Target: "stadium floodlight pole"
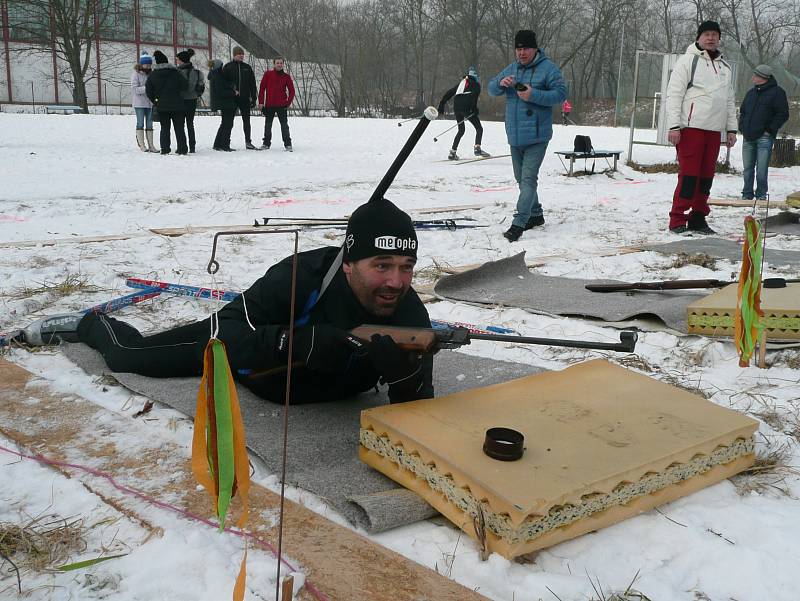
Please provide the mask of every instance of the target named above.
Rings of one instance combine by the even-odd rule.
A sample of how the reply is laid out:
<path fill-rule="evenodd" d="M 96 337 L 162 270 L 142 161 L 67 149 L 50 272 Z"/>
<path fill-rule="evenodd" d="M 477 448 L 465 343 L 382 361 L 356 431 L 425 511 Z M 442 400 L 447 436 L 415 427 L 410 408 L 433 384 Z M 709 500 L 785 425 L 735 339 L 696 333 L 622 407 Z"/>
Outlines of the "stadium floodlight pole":
<path fill-rule="evenodd" d="M 473 116 L 474 112 L 459 121 L 455 124 L 442 132 L 432 139 L 435 142 L 437 142 L 439 137 L 440 137 L 446 133 L 459 126 L 468 120 Z"/>
<path fill-rule="evenodd" d="M 424 111 L 422 116 L 403 147 L 374 191 L 368 202 L 377 200 L 381 200 L 393 181 L 402 166 L 418 142 L 423 133 L 430 123 L 438 117 L 438 112 L 435 107 L 429 106 Z"/>

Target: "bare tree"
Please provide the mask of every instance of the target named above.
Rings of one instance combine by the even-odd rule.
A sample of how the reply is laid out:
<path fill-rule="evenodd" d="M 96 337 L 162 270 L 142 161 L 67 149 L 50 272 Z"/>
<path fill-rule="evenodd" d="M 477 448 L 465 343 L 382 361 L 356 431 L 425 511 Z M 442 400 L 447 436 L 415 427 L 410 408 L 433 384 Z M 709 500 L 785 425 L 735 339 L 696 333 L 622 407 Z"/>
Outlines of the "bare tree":
<path fill-rule="evenodd" d="M 88 113 L 88 101 L 86 89 L 86 83 L 96 75 L 92 66 L 93 52 L 95 51 L 103 21 L 109 5 L 109 0 L 8 0 L 9 12 L 15 13 L 15 27 L 20 37 L 28 40 L 30 44 L 14 49 L 18 52 L 32 52 L 55 56 L 68 67 L 59 71 L 60 80 L 72 90 L 73 103 Z"/>

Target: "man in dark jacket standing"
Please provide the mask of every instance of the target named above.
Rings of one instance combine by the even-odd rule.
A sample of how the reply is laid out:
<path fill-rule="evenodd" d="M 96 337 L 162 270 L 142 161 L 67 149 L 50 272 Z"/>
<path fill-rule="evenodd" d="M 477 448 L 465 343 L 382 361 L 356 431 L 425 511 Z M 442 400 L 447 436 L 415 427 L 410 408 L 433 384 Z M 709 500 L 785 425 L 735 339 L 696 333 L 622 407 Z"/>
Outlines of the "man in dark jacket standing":
<path fill-rule="evenodd" d="M 170 122 L 175 130 L 177 149 L 176 153 L 180 155 L 186 155 L 188 151 L 186 138 L 184 130 L 184 107 L 182 93 L 188 86 L 186 78 L 179 73 L 175 65 L 169 63 L 166 55 L 157 50 L 153 54 L 156 64 L 146 83 L 145 90 L 148 97 L 157 108 L 160 122 L 160 146 L 162 155 L 171 153 Z"/>
<path fill-rule="evenodd" d="M 440 114 L 444 112 L 444 108 L 447 102 L 455 96 L 454 103 L 454 113 L 458 126 L 457 133 L 448 156 L 449 160 L 458 160 L 457 151 L 460 141 L 465 132 L 464 121 L 469 120 L 476 131 L 474 154 L 479 157 L 490 157 L 489 153 L 482 151 L 481 145 L 483 130 L 479 117 L 477 103 L 481 90 L 477 72 L 474 67 L 470 67 L 467 75 L 455 86 L 446 92 L 439 104 L 438 110 Z"/>
<path fill-rule="evenodd" d="M 362 204 L 350 217 L 343 248 L 326 247 L 298 254 L 295 329 L 292 356 L 288 356 L 288 329 L 291 300 L 292 256 L 274 265 L 245 292 L 218 312 L 218 336 L 225 344 L 234 377 L 258 395 L 273 402 L 282 402 L 285 395 L 285 367 L 289 359 L 302 364 L 292 382 L 292 403 L 331 401 L 347 398 L 374 387 L 380 379 L 387 383 L 391 403 L 433 397 L 432 370 L 434 357 L 401 350 L 390 336 L 373 335 L 371 340 L 358 340 L 347 332 L 362 324 L 397 326 L 430 327 L 429 315 L 411 284 L 417 253 L 417 237 L 410 217 L 387 199 Z M 112 371 L 136 373 L 152 377 L 198 376 L 203 370 L 203 353 L 212 331 L 209 319 L 145 337 L 128 324 L 102 314 L 91 313 L 79 319 L 76 338 L 99 351 Z"/>
<path fill-rule="evenodd" d="M 236 91 L 233 84 L 222 74 L 222 61 L 217 58 L 208 62 L 209 71 L 208 78 L 210 85 L 210 98 L 211 110 L 221 112 L 221 121 L 213 145 L 213 150 L 231 152 L 235 150 L 230 147 L 230 140 L 236 108 Z"/>
<path fill-rule="evenodd" d="M 253 70 L 250 65 L 244 62 L 244 50 L 237 45 L 233 50 L 233 60 L 224 65 L 223 74 L 233 84 L 236 91 L 236 103 L 241 115 L 247 149 L 256 150 L 251 140 L 250 110 L 255 107 L 258 94 Z"/>
<path fill-rule="evenodd" d="M 265 114 L 265 125 L 262 149 L 269 149 L 271 145 L 273 119 L 277 115 L 280 125 L 283 142 L 286 151 L 292 152 L 292 143 L 289 130 L 287 114 L 287 109 L 291 104 L 295 96 L 295 90 L 291 76 L 284 71 L 284 60 L 281 56 L 274 59 L 274 68 L 265 72 L 260 83 L 258 98 L 259 109 Z"/>
<path fill-rule="evenodd" d="M 754 87 L 749 90 L 740 107 L 738 127 L 744 138 L 742 150 L 744 186 L 742 192 L 742 198 L 746 200 L 758 199 L 766 200 L 768 190 L 768 168 L 775 139 L 779 130 L 789 118 L 788 103 L 786 93 L 777 83 L 774 77 L 772 67 L 763 63 L 754 69 L 752 80 Z M 756 183 L 755 194 L 753 189 L 754 179 Z"/>
<path fill-rule="evenodd" d="M 194 119 L 198 98 L 201 97 L 205 89 L 205 84 L 203 74 L 200 70 L 196 69 L 190 60 L 194 55 L 194 51 L 190 48 L 176 54 L 179 73 L 187 79 L 187 89 L 182 92 L 182 96 L 184 103 L 184 110 L 188 139 L 189 153 L 195 153 L 196 143 L 194 124 Z"/>

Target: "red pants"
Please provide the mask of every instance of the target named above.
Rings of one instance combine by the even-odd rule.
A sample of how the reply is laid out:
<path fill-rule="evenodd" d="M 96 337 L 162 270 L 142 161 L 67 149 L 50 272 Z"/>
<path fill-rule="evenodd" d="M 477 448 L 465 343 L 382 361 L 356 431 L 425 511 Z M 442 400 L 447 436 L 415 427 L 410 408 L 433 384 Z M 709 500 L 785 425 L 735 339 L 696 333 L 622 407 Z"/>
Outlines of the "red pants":
<path fill-rule="evenodd" d="M 716 164 L 721 143 L 721 132 L 692 128 L 683 128 L 677 149 L 679 166 L 678 182 L 674 193 L 669 227 L 673 228 L 686 225 L 688 219 L 687 210 L 706 216 L 711 212 L 707 203 L 714 177 Z"/>

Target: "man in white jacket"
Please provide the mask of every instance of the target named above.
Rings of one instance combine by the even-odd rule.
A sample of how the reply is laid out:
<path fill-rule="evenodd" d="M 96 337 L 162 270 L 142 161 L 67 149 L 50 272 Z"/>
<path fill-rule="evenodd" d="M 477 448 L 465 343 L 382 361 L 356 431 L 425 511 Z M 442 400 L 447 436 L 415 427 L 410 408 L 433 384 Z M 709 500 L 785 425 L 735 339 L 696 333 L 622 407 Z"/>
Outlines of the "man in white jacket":
<path fill-rule="evenodd" d="M 686 53 L 678 59 L 669 80 L 666 104 L 669 143 L 676 145 L 679 165 L 678 182 L 674 193 L 669 226 L 671 232 L 679 234 L 716 234 L 705 221 L 710 209 L 707 203 L 713 181 L 722 135 L 726 135 L 726 145 L 731 148 L 736 142 L 737 121 L 731 68 L 718 49 L 721 33 L 719 23 L 705 20 L 698 28 L 696 42 L 688 47 Z"/>

